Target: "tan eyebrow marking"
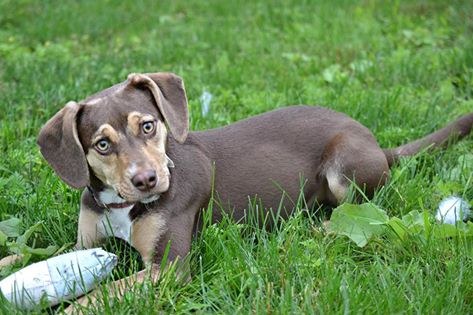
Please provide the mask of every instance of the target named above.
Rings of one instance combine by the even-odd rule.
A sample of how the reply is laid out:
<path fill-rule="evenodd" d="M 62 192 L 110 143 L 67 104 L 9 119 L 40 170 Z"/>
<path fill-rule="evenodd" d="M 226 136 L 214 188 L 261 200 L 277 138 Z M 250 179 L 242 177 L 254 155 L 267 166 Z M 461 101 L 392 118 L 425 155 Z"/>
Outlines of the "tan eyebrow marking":
<path fill-rule="evenodd" d="M 132 133 L 134 136 L 138 136 L 140 132 L 141 123 L 144 121 L 149 120 L 154 120 L 154 117 L 150 115 L 146 114 L 139 113 L 139 112 L 134 111 L 130 113 L 129 112 L 127 119 L 128 126 L 127 127 Z"/>
<path fill-rule="evenodd" d="M 106 137 L 112 141 L 112 142 L 117 143 L 119 142 L 119 136 L 118 132 L 110 125 L 108 124 L 104 124 L 99 127 L 99 129 L 93 134 L 92 139 L 92 143 L 94 143 L 101 139 L 101 138 Z"/>

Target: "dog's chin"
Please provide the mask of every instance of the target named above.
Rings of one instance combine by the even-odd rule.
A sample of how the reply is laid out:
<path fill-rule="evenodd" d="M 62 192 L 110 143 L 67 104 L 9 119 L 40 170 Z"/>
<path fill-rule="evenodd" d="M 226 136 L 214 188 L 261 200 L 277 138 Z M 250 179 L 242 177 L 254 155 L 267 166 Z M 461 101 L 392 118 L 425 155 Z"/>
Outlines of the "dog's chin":
<path fill-rule="evenodd" d="M 133 195 L 123 194 L 118 191 L 117 193 L 118 197 L 128 203 L 141 203 L 145 204 L 153 202 L 159 199 L 161 193 L 157 192 L 151 192 L 144 194 L 139 194 Z"/>
<path fill-rule="evenodd" d="M 158 194 L 156 194 L 140 200 L 141 203 L 146 204 L 156 201 L 160 198 L 160 195 Z"/>
<path fill-rule="evenodd" d="M 110 187 L 115 192 L 116 196 L 124 202 L 129 203 L 143 203 L 145 204 L 153 202 L 159 199 L 160 195 L 168 190 L 169 185 L 160 185 L 148 191 L 141 191 L 133 187 L 126 186 Z"/>

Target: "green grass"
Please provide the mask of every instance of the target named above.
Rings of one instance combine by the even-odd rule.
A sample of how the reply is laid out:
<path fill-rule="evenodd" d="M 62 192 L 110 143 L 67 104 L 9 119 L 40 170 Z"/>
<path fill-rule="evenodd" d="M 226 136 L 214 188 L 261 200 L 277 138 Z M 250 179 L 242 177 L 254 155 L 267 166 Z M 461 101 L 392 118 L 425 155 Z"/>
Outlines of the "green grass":
<path fill-rule="evenodd" d="M 77 100 L 125 79 L 129 72 L 173 71 L 184 78 L 190 105 L 191 129 L 200 130 L 223 125 L 265 111 L 290 104 L 320 104 L 348 114 L 371 129 L 383 147 L 395 146 L 432 131 L 460 115 L 473 111 L 473 1 L 163 1 L 64 1 L 0 0 L 0 220 L 13 216 L 21 218 L 25 228 L 43 220 L 45 229 L 34 238 L 37 246 L 62 245 L 75 242 L 80 193 L 65 186 L 40 156 L 35 140 L 40 127 L 69 100 Z M 108 314 L 190 313 L 403 313 L 473 313 L 473 244 L 471 239 L 423 240 L 414 237 L 401 244 L 382 238 L 373 240 L 362 250 L 345 238 L 328 235 L 321 230 L 318 217 L 300 210 L 273 232 L 262 231 L 251 224 L 237 225 L 227 221 L 207 227 L 194 242 L 190 259 L 193 273 L 192 282 L 185 284 L 176 281 L 170 270 L 156 286 L 135 287 L 122 302 L 109 303 L 95 311 Z M 473 202 L 473 164 L 461 162 L 472 152 L 473 138 L 469 138 L 445 151 L 423 154 L 395 166 L 391 183 L 377 194 L 373 202 L 393 216 L 400 216 L 412 210 L 434 211 L 442 198 L 455 193 Z M 126 275 L 141 267 L 136 252 L 112 240 L 107 248 L 118 253 L 122 262 L 114 276 Z M 213 94 L 209 115 L 202 117 L 199 98 L 204 90 Z M 7 306 L 0 306 L 0 311 L 10 315 L 15 311 Z M 0 257 L 7 253 L 0 247 Z"/>

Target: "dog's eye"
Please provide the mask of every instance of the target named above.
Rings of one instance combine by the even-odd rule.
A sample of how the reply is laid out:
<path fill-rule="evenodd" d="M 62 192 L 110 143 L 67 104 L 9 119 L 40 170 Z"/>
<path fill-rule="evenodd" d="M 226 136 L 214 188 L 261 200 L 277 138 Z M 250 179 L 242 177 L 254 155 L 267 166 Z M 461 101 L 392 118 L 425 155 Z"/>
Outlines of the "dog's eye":
<path fill-rule="evenodd" d="M 100 139 L 95 145 L 95 146 L 99 152 L 103 153 L 107 153 L 107 150 L 108 152 L 110 148 L 110 144 L 109 140 L 105 139 Z"/>
<path fill-rule="evenodd" d="M 149 122 L 144 122 L 142 125 L 142 129 L 144 133 L 145 134 L 149 134 L 153 132 L 155 128 L 155 124 L 154 121 L 147 121 Z"/>

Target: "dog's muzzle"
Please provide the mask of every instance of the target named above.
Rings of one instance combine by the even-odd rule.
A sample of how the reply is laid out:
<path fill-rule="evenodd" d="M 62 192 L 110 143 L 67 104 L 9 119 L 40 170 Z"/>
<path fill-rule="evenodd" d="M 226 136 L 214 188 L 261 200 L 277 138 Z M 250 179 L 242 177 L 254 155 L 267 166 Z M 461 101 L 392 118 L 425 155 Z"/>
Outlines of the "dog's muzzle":
<path fill-rule="evenodd" d="M 132 184 L 139 190 L 143 192 L 145 192 L 149 191 L 155 187 L 157 186 L 159 180 L 155 170 L 149 169 L 147 170 L 141 171 L 135 174 L 131 179 Z"/>

